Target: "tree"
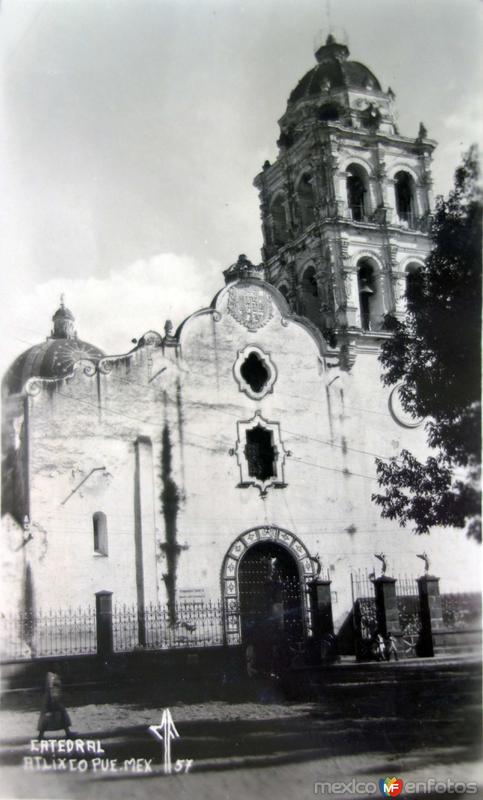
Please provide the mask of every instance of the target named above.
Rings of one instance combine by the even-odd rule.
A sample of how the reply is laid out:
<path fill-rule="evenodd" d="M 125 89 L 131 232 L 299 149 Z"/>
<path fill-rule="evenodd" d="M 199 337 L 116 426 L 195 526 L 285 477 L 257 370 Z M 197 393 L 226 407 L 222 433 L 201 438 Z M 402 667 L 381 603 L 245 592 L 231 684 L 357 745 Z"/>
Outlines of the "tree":
<path fill-rule="evenodd" d="M 382 509 L 382 517 L 399 520 L 402 526 L 412 521 L 416 533 L 427 533 L 433 525 L 466 528 L 467 534 L 481 541 L 480 443 L 481 439 L 481 364 L 480 341 L 481 285 L 482 198 L 478 180 L 477 149 L 472 146 L 455 174 L 455 184 L 447 199 L 438 199 L 432 231 L 434 247 L 426 262 L 425 268 L 411 278 L 406 288 L 407 315 L 403 322 L 392 316 L 386 317 L 386 327 L 393 332 L 393 337 L 385 342 L 379 359 L 383 367 L 382 381 L 386 386 L 400 384 L 399 396 L 404 409 L 415 418 L 424 418 L 427 443 L 434 452 L 424 463 L 406 450 L 389 462 L 376 459 L 379 486 L 386 491 L 371 497 Z"/>

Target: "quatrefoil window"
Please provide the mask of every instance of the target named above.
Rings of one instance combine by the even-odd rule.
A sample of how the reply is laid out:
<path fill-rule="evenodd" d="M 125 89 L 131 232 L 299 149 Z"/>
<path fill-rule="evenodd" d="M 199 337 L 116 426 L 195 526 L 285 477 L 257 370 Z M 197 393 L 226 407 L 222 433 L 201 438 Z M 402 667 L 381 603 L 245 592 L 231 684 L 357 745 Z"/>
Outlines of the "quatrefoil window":
<path fill-rule="evenodd" d="M 256 352 L 252 351 L 241 365 L 240 372 L 242 377 L 252 390 L 253 392 L 258 393 L 262 392 L 268 381 L 270 376 L 270 374 L 263 360 Z"/>
<path fill-rule="evenodd" d="M 267 394 L 272 391 L 277 375 L 275 367 L 268 354 L 264 353 L 261 349 L 253 345 L 249 345 L 241 351 L 239 351 L 238 356 L 233 368 L 235 378 L 241 390 L 251 398 L 257 400 L 262 398 Z"/>

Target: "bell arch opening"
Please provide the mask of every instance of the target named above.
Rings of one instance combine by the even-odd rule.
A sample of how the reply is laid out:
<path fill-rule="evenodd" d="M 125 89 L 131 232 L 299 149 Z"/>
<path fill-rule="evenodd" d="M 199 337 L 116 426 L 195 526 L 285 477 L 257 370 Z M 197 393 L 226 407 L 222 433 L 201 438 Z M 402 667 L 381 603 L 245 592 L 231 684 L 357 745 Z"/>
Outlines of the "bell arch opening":
<path fill-rule="evenodd" d="M 297 188 L 297 193 L 299 208 L 301 219 L 302 228 L 309 226 L 315 219 L 315 205 L 316 201 L 314 189 L 314 181 L 313 176 L 309 173 L 304 173 L 299 182 Z"/>
<path fill-rule="evenodd" d="M 382 282 L 379 268 L 375 262 L 368 258 L 363 258 L 358 261 L 357 268 L 360 321 L 360 325 L 362 330 L 367 332 L 379 330 L 381 328 L 385 311 L 384 304 L 384 296 Z"/>
<path fill-rule="evenodd" d="M 299 296 L 299 312 L 316 324 L 320 324 L 320 301 L 315 268 L 311 265 L 305 269 L 300 283 Z"/>
<path fill-rule="evenodd" d="M 405 294 L 406 304 L 411 303 L 415 298 L 421 286 L 422 276 L 422 268 L 420 264 L 416 263 L 411 263 L 407 265 L 405 272 Z"/>
<path fill-rule="evenodd" d="M 274 199 L 270 209 L 272 220 L 272 238 L 274 246 L 281 246 L 287 243 L 289 239 L 289 235 L 287 215 L 285 205 L 285 197 L 279 193 Z"/>
<path fill-rule="evenodd" d="M 394 177 L 395 202 L 397 215 L 400 221 L 412 228 L 415 221 L 415 183 L 413 177 L 407 172 L 401 169 Z"/>
<path fill-rule="evenodd" d="M 346 174 L 346 179 L 347 201 L 350 218 L 354 221 L 365 221 L 368 217 L 369 212 L 368 205 L 368 185 L 369 183 L 368 176 L 364 169 L 358 164 L 351 164 L 347 167 Z"/>

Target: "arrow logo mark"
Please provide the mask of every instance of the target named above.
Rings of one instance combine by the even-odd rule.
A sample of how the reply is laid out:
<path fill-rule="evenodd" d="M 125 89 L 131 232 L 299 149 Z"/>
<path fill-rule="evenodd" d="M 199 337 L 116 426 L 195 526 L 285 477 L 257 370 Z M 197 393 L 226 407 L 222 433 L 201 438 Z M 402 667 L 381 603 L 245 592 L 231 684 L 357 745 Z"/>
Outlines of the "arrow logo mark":
<path fill-rule="evenodd" d="M 181 738 L 174 723 L 170 710 L 166 707 L 163 711 L 160 725 L 153 725 L 149 726 L 149 731 L 163 743 L 164 757 L 164 774 L 171 774 L 172 770 L 171 753 L 171 741 L 176 738 Z"/>

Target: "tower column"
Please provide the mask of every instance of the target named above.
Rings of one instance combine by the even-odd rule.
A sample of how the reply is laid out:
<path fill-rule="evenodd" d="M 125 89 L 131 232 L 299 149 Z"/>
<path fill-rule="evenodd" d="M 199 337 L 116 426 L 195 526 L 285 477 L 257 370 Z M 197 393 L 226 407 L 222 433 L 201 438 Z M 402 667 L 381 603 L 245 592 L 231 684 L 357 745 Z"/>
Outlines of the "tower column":
<path fill-rule="evenodd" d="M 349 327 L 360 327 L 360 314 L 358 292 L 358 276 L 356 267 L 351 267 L 344 270 L 344 281 L 347 306 L 347 323 Z"/>
<path fill-rule="evenodd" d="M 376 210 L 379 205 L 379 187 L 377 179 L 374 177 L 370 177 L 368 185 L 368 206 L 366 211 L 368 219 L 372 218 Z"/>
<path fill-rule="evenodd" d="M 384 264 L 379 274 L 379 290 L 381 294 L 381 305 L 382 317 L 387 313 L 391 312 L 394 308 L 395 303 L 394 300 L 394 294 L 392 280 L 392 273 L 390 268 Z"/>
<path fill-rule="evenodd" d="M 406 277 L 404 272 L 399 271 L 392 273 L 394 299 L 395 303 L 395 315 L 399 318 L 403 318 L 406 310 L 406 303 L 405 299 L 406 287 Z"/>
<path fill-rule="evenodd" d="M 344 171 L 336 171 L 333 176 L 335 195 L 336 216 L 346 218 L 348 217 L 348 209 L 346 185 L 347 177 L 347 173 Z"/>
<path fill-rule="evenodd" d="M 391 224 L 395 221 L 396 213 L 395 183 L 393 179 L 387 177 L 384 182 L 385 186 L 385 191 L 387 210 L 387 214 L 386 218 L 387 224 Z"/>

